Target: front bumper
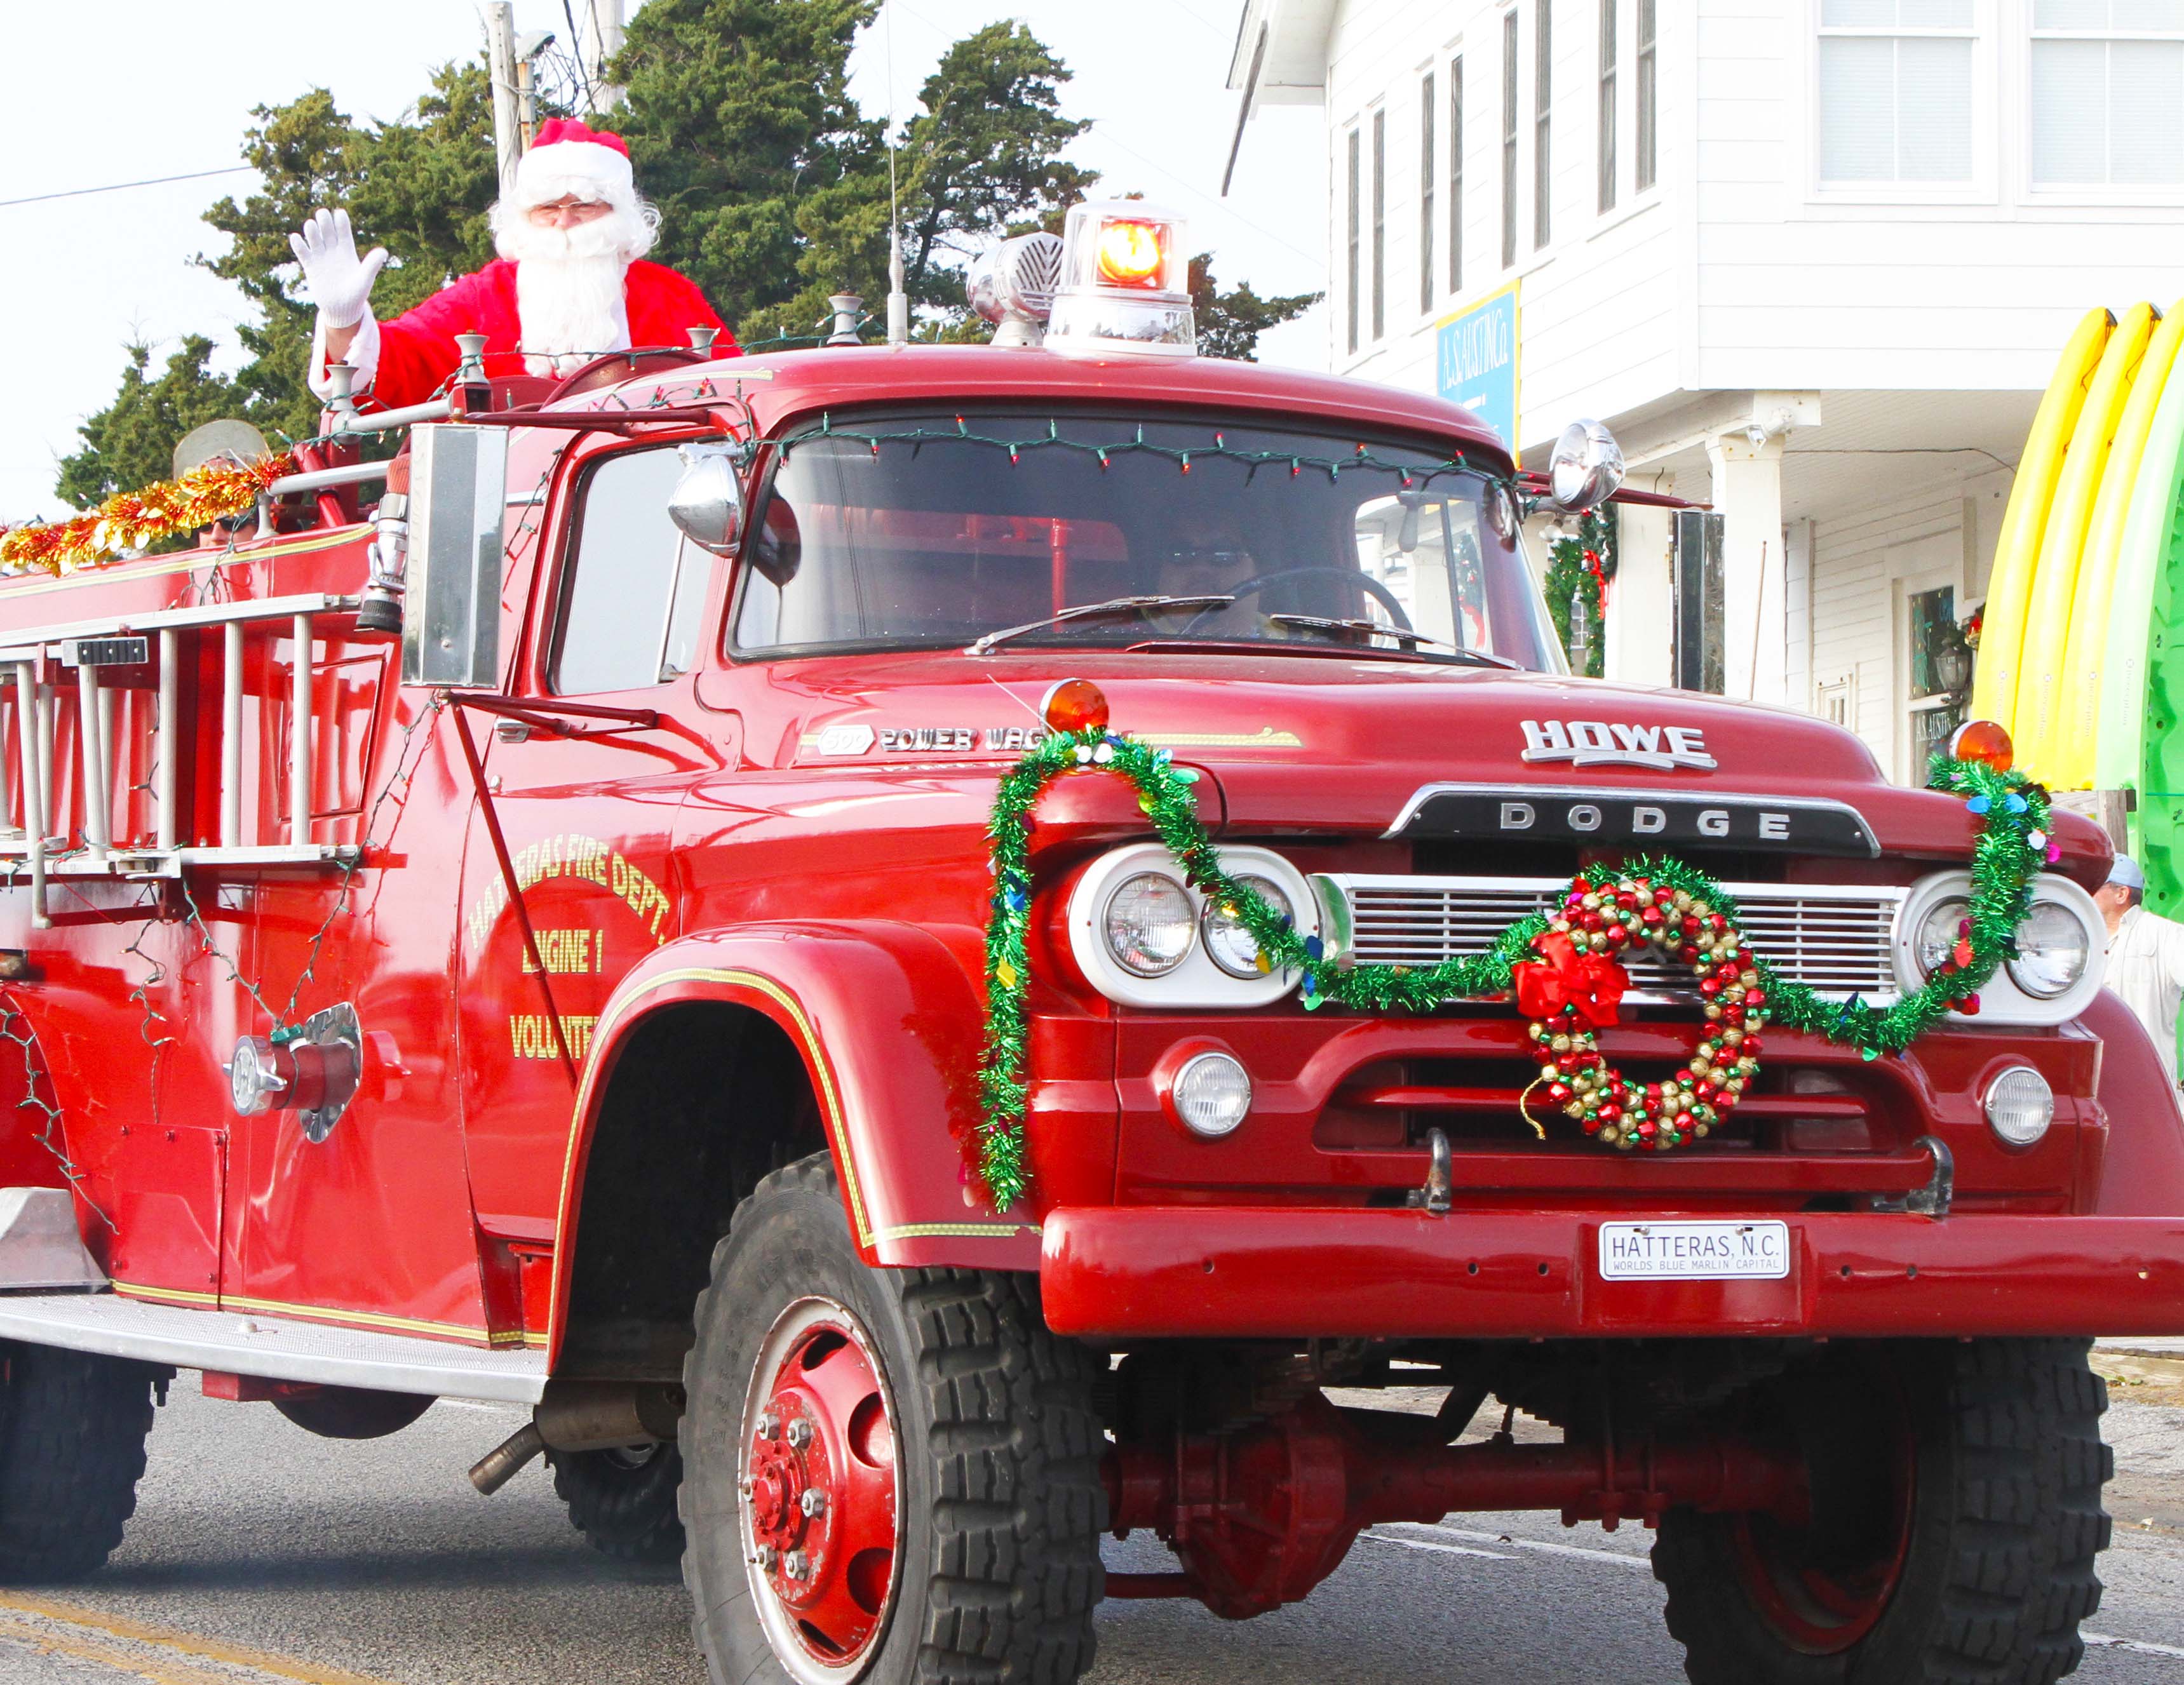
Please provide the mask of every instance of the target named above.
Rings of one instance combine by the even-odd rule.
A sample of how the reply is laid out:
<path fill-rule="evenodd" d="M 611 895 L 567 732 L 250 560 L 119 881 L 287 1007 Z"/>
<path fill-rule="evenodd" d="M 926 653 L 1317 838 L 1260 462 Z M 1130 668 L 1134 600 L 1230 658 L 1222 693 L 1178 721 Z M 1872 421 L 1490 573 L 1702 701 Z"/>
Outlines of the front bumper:
<path fill-rule="evenodd" d="M 1046 1321 L 1059 1333 L 1098 1337 L 1926 1337 L 2184 1334 L 2184 1218 L 1992 1215 L 1763 1214 L 1790 1226 L 1789 1274 L 1776 1280 L 1604 1281 L 1598 1265 L 1600 1225 L 1635 1212 L 1343 1210 L 1166 1205 L 1056 1209 L 1043 1221 L 1042 1290 Z"/>

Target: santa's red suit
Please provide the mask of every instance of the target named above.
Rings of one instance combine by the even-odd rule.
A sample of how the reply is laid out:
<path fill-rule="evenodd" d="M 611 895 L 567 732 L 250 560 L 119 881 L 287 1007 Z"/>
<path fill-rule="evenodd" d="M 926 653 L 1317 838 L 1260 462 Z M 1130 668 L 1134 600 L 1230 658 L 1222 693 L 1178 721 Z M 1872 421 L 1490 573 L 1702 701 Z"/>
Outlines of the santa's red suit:
<path fill-rule="evenodd" d="M 714 355 L 735 356 L 740 350 L 695 284 L 669 269 L 642 259 L 654 240 L 657 214 L 637 195 L 622 138 L 567 120 L 547 122 L 520 164 L 513 189 L 492 212 L 499 259 L 448 286 L 392 321 L 379 324 L 369 311 L 370 288 L 387 256 L 380 248 L 359 259 L 345 212 L 320 211 L 292 242 L 319 312 L 309 381 L 314 392 L 327 397 L 328 333 L 353 335 L 342 359 L 355 370 L 354 389 L 388 409 L 422 402 L 441 389 L 461 364 L 457 333 L 482 332 L 488 375 L 566 374 L 599 354 L 636 348 L 688 346 L 693 327 L 719 330 Z M 536 209 L 573 202 L 605 206 L 604 213 L 574 226 L 549 211 L 543 224 L 531 215 Z"/>

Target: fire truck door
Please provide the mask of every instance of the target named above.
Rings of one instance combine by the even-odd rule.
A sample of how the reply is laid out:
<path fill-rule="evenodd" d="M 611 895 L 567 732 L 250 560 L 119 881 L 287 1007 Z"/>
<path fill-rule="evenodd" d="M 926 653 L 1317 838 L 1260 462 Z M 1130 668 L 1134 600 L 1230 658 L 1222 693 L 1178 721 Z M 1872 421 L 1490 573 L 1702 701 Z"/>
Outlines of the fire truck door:
<path fill-rule="evenodd" d="M 679 908 L 668 864 L 676 812 L 694 772 L 711 759 L 705 738 L 686 725 L 696 714 L 689 676 L 714 560 L 680 538 L 665 509 L 682 464 L 674 449 L 643 447 L 598 453 L 582 466 L 547 542 L 530 624 L 515 670 L 552 727 L 470 714 L 487 770 L 488 800 L 474 812 L 464 858 L 459 940 L 460 1069 L 474 1207 L 487 1236 L 535 1247 L 551 1237 L 572 1113 L 572 1071 L 582 1071 L 599 1014 L 619 978 L 677 931 Z M 560 702 L 651 713 L 658 723 L 552 714 Z M 498 821 L 510 868 L 504 872 L 489 828 Z"/>

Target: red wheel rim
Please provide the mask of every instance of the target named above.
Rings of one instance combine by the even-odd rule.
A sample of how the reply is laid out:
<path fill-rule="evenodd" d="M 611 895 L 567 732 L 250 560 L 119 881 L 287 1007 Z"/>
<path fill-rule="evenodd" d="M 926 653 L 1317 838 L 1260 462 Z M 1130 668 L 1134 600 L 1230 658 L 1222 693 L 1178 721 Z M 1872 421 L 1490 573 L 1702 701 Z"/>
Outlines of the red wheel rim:
<path fill-rule="evenodd" d="M 1887 1460 L 1887 1497 L 1884 1514 L 1853 1561 L 1816 1564 L 1808 1534 L 1764 1515 L 1742 1514 L 1735 1518 L 1734 1543 L 1736 1569 L 1756 1609 L 1791 1649 L 1816 1656 L 1841 1654 L 1863 1640 L 1880 1621 L 1897 1588 L 1909 1550 L 1914 1510 L 1916 1457 L 1912 1432 L 1901 1392 L 1892 1382 L 1875 1389 L 1875 1404 L 1887 1412 L 1886 1443 L 1872 1449 Z M 1825 1471 L 1814 1471 L 1814 1481 L 1825 1478 Z"/>
<path fill-rule="evenodd" d="M 900 1524 L 893 1415 L 890 1399 L 862 1326 L 846 1308 L 831 1300 L 805 1299 L 785 1310 L 763 1343 L 746 1397 L 739 1487 L 745 1558 L 756 1607 L 777 1654 L 792 1674 L 810 1685 L 832 1685 L 860 1671 L 884 1624 L 898 1576 Z"/>

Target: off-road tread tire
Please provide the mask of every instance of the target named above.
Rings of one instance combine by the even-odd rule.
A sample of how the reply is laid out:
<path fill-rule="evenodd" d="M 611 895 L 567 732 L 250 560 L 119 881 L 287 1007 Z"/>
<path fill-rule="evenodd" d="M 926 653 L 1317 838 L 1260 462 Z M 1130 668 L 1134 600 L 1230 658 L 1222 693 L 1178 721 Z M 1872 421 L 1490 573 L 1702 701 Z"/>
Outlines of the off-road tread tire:
<path fill-rule="evenodd" d="M 605 1452 L 546 1453 L 556 1494 L 566 1504 L 570 1521 L 593 1549 L 612 1560 L 634 1564 L 663 1565 L 680 1562 L 686 1538 L 677 1508 L 683 1464 L 678 1447 L 670 1444 L 661 1455 L 634 1469 L 618 1464 Z"/>
<path fill-rule="evenodd" d="M 2113 1472 L 2113 1455 L 2099 1434 L 2107 1385 L 2088 1365 L 2086 1339 L 1993 1338 L 1952 1343 L 1901 1343 L 1937 1388 L 1938 1430 L 1953 1441 L 1953 1512 L 1931 1528 L 1918 1521 L 1896 1601 L 1867 1638 L 1842 1655 L 1815 1658 L 1768 1641 L 1723 1554 L 1716 1520 L 1682 1510 L 1664 1515 L 1652 1557 L 1655 1575 L 1667 1590 L 1667 1627 L 1687 1651 L 1686 1672 L 1693 1685 L 2050 1685 L 2077 1667 L 2084 1652 L 2077 1627 L 2099 1607 L 2103 1589 L 2094 1563 L 2111 1537 L 2101 1489 Z"/>
<path fill-rule="evenodd" d="M 136 1488 L 146 1467 L 145 1442 L 153 1421 L 153 1382 L 172 1372 L 119 1359 L 32 1345 L 0 1344 L 5 1381 L 0 1384 L 0 1583 L 52 1583 L 81 1579 L 102 1565 L 120 1542 L 136 1505 Z"/>
<path fill-rule="evenodd" d="M 863 1679 L 873 1685 L 1070 1685 L 1091 1668 L 1096 1650 L 1092 1617 L 1106 1591 L 1098 1540 L 1107 1526 L 1106 1499 L 1098 1471 L 1105 1438 L 1091 1399 L 1097 1365 L 1084 1348 L 1056 1338 L 1044 1325 L 1036 1276 L 950 1268 L 911 1268 L 869 1271 L 903 1308 L 914 1344 L 910 1374 L 890 1374 L 899 1412 L 911 1414 L 904 1393 L 916 1386 L 930 1421 L 933 1475 L 931 1574 L 922 1599 L 906 1578 Z M 774 1171 L 739 1204 L 712 1258 L 710 1296 L 728 1294 L 738 1244 L 790 1201 L 816 1196 L 827 1203 L 844 1246 L 850 1246 L 835 1171 L 825 1154 Z M 776 1661 L 753 1670 L 747 1653 L 732 1673 L 726 1633 L 714 1631 L 690 1551 L 683 1571 L 694 1597 L 693 1633 L 715 1680 L 783 1682 L 789 1677 Z M 686 1367 L 685 1387 L 694 1405 L 682 1424 L 686 1462 L 704 1376 L 698 1371 L 702 1337 Z M 900 1624 L 917 1620 L 915 1653 L 905 1653 Z M 920 1521 L 905 1504 L 904 1549 Z M 682 1510 L 689 1524 L 694 1497 L 686 1480 Z"/>

